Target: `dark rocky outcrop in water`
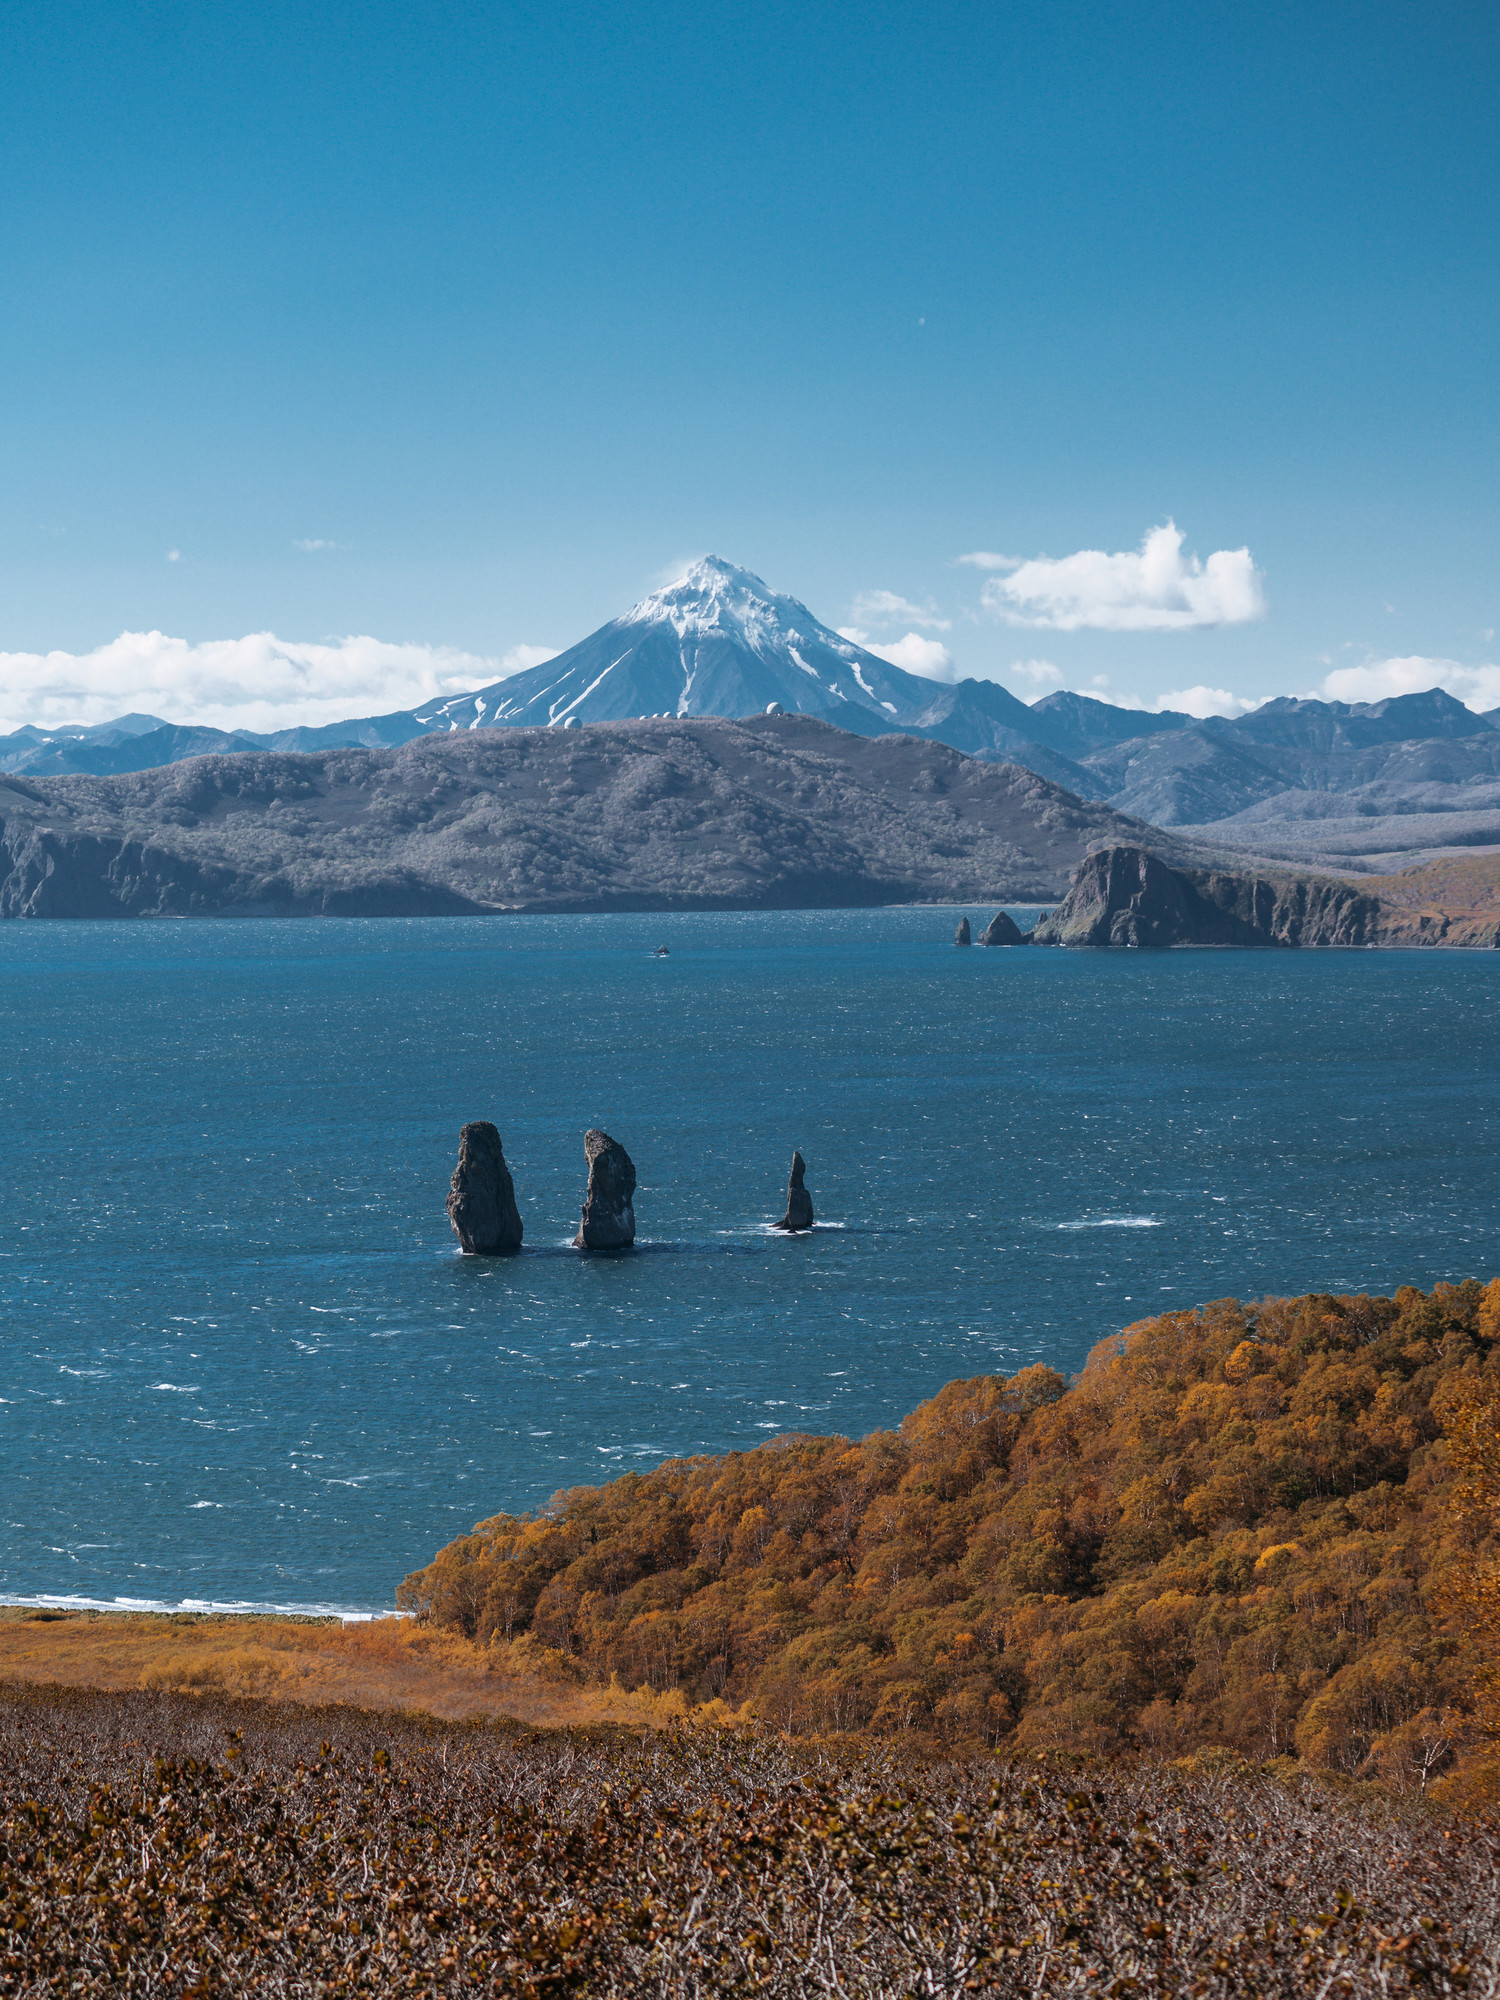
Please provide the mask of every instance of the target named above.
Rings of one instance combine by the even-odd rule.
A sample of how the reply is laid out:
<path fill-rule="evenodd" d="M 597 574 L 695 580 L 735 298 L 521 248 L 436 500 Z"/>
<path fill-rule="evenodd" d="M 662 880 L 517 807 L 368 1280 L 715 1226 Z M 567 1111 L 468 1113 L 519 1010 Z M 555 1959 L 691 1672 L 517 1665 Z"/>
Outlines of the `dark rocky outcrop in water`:
<path fill-rule="evenodd" d="M 575 1247 L 591 1251 L 616 1251 L 631 1247 L 636 1232 L 632 1203 L 637 1181 L 634 1166 L 624 1148 L 602 1130 L 592 1129 L 585 1134 L 585 1151 L 589 1166 L 589 1178 Z"/>
<path fill-rule="evenodd" d="M 961 918 L 956 929 L 954 941 L 955 945 L 961 947 L 967 947 L 971 945 L 971 930 L 968 917 Z"/>
<path fill-rule="evenodd" d="M 805 1162 L 799 1150 L 794 1150 L 788 1189 L 786 1214 L 774 1227 L 785 1232 L 799 1232 L 811 1229 L 815 1220 L 811 1198 L 805 1187 Z"/>
<path fill-rule="evenodd" d="M 1275 946 L 1363 946 L 1378 942 L 1381 915 L 1378 902 L 1349 884 L 1324 877 L 1172 868 L 1142 847 L 1117 846 L 1099 850 L 1084 860 L 1063 903 L 1035 927 L 1031 941 L 1038 945 L 1153 947 L 1192 945 Z"/>
<path fill-rule="evenodd" d="M 979 945 L 989 947 L 1026 945 L 1028 938 L 1003 909 L 996 914 L 979 939 Z"/>
<path fill-rule="evenodd" d="M 524 1227 L 516 1205 L 512 1178 L 504 1158 L 501 1139 L 496 1127 L 488 1121 L 476 1121 L 461 1128 L 458 1163 L 453 1174 L 446 1208 L 464 1255 L 493 1255 L 510 1253 L 520 1249 Z"/>

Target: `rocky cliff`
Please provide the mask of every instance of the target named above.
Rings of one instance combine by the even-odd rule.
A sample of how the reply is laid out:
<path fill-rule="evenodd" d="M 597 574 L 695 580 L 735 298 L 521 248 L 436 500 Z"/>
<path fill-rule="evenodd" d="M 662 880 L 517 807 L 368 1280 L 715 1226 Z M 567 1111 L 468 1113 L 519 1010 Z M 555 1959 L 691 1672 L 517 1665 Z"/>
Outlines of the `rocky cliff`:
<path fill-rule="evenodd" d="M 1033 930 L 1032 943 L 1039 945 L 1157 947 L 1192 945 L 1267 946 L 1363 946 L 1380 942 L 1379 901 L 1350 884 L 1325 877 L 1250 873 L 1171 867 L 1141 846 L 1102 848 L 1084 860 L 1064 901 Z"/>

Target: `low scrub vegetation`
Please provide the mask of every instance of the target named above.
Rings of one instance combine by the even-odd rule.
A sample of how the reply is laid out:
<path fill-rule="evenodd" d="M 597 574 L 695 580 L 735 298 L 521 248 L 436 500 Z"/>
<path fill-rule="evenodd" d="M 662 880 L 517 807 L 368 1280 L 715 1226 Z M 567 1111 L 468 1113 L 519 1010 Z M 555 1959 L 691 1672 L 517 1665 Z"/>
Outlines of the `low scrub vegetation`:
<path fill-rule="evenodd" d="M 1170 1761 L 1232 1754 L 1258 1765 L 1303 1765 L 1421 1793 L 1440 1780 L 1476 1799 L 1495 1793 L 1494 1538 L 1500 1479 L 1500 1280 L 1363 1296 L 1228 1301 L 1146 1320 L 1101 1343 L 1072 1387 L 1048 1367 L 952 1383 L 894 1430 L 862 1439 L 787 1436 L 751 1452 L 674 1462 L 645 1475 L 561 1493 L 539 1514 L 485 1520 L 402 1585 L 399 1600 L 423 1619 L 555 1675 L 670 1691 L 709 1717 L 754 1716 L 795 1734 L 859 1732 L 977 1748 Z"/>
<path fill-rule="evenodd" d="M 1423 1804 L 1357 1797 L 1325 1780 L 1147 1771 L 1107 1774 L 921 1756 L 912 1741 L 854 1748 L 752 1732 L 551 1733 L 192 1697 L 0 1689 L 0 1994 L 22 2000 L 77 1993 L 442 1994 L 708 1996 L 1110 1995 L 1287 1996 L 1500 1993 L 1494 1839 Z"/>

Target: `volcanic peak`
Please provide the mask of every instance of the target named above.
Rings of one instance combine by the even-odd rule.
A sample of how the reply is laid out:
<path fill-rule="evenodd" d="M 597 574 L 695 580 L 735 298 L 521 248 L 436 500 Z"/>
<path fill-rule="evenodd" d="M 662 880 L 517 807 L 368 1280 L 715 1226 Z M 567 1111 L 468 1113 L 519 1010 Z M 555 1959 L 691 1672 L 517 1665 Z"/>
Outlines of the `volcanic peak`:
<path fill-rule="evenodd" d="M 713 633 L 740 642 L 761 657 L 804 643 L 814 633 L 827 643 L 834 638 L 800 601 L 774 593 L 761 577 L 712 554 L 695 561 L 681 578 L 642 599 L 616 621 L 618 626 L 669 624 L 681 640 L 699 639 Z M 859 655 L 856 649 L 840 642 L 831 647 L 853 661 Z"/>

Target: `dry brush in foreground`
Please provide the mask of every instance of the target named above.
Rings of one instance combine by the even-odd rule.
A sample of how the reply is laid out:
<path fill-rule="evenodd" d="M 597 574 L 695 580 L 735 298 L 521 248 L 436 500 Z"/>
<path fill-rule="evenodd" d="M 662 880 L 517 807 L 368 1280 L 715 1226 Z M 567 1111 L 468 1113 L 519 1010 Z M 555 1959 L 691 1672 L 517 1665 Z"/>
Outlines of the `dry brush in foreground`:
<path fill-rule="evenodd" d="M 1500 1993 L 1495 1923 L 1500 1855 L 1493 1833 L 1382 1799 L 1354 1801 L 1321 1783 L 1147 1772 L 1084 1779 L 979 1760 L 942 1763 L 756 1735 L 537 1733 L 196 1698 L 11 1689 L 0 1692 L 0 1994 L 31 1999 L 68 1993 L 451 1994 L 705 1996 L 1113 1995 L 1290 1996 Z"/>

